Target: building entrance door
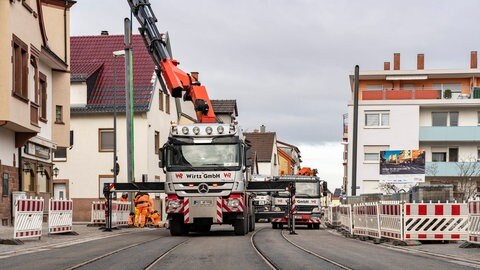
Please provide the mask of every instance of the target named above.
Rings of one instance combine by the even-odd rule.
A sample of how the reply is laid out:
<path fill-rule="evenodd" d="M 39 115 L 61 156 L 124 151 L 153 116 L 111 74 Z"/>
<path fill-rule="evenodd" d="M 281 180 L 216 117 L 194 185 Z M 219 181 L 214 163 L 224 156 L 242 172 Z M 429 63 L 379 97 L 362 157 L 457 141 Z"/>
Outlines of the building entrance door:
<path fill-rule="evenodd" d="M 63 199 L 63 200 L 67 199 L 66 188 L 66 184 L 64 183 L 55 183 L 53 184 L 54 194 L 54 198 L 57 199 Z"/>

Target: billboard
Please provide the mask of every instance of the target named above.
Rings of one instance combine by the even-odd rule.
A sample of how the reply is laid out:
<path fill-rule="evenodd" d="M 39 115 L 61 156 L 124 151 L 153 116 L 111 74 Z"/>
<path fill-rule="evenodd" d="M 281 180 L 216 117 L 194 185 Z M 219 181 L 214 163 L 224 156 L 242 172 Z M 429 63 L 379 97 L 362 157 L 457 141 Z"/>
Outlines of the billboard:
<path fill-rule="evenodd" d="M 388 150 L 386 151 L 380 151 L 380 183 L 387 183 L 400 184 L 407 183 L 416 183 L 425 181 L 425 150 Z"/>

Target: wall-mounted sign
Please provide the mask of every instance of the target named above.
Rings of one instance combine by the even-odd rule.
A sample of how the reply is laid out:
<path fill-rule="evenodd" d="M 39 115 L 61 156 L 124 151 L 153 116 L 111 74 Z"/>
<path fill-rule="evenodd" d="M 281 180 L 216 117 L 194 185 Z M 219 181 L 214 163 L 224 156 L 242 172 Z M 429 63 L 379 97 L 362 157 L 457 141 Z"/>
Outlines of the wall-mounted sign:
<path fill-rule="evenodd" d="M 24 152 L 27 154 L 38 157 L 48 160 L 50 160 L 50 157 L 51 149 L 47 147 L 30 142 L 29 142 L 25 145 Z"/>

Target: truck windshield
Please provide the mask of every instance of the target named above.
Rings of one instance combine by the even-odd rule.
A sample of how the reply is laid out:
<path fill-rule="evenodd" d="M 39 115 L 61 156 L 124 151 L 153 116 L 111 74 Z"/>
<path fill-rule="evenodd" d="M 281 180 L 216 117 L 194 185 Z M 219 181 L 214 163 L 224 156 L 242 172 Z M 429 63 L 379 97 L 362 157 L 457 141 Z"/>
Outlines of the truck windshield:
<path fill-rule="evenodd" d="M 203 168 L 214 168 L 237 167 L 240 165 L 239 144 L 196 144 L 194 145 L 175 145 L 171 147 L 167 153 L 167 166 L 170 167 L 181 168 L 181 169 L 198 167 Z"/>
<path fill-rule="evenodd" d="M 303 196 L 314 197 L 318 197 L 319 195 L 319 187 L 318 183 L 307 183 L 297 182 L 295 186 L 296 186 L 296 196 L 302 197 Z"/>

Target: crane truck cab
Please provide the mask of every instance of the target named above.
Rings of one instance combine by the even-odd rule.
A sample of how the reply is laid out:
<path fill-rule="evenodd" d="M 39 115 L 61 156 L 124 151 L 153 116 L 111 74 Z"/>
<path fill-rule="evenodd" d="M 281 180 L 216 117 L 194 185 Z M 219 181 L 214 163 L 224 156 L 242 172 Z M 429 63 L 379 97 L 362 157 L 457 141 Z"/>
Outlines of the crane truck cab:
<path fill-rule="evenodd" d="M 320 227 L 322 212 L 321 200 L 323 196 L 326 196 L 327 190 L 327 182 L 315 176 L 291 175 L 293 176 L 283 176 L 275 177 L 272 181 L 277 181 L 281 180 L 286 181 L 291 181 L 295 187 L 294 198 L 292 201 L 293 206 L 289 205 L 290 197 L 291 195 L 289 191 L 279 192 L 272 193 L 272 210 L 275 212 L 286 212 L 285 216 L 281 218 L 272 218 L 272 228 L 281 228 L 288 223 L 291 214 L 295 219 L 295 225 L 305 225 L 309 228 L 319 229 Z"/>
<path fill-rule="evenodd" d="M 203 232 L 208 232 L 213 224 L 233 224 L 235 234 L 242 235 L 254 230 L 255 221 L 252 201 L 253 197 L 246 193 L 246 189 L 251 176 L 248 169 L 249 146 L 245 142 L 244 137 L 239 127 L 234 123 L 230 124 L 210 123 L 196 123 L 187 125 L 172 125 L 169 138 L 165 145 L 161 149 L 161 164 L 166 174 L 165 191 L 167 195 L 166 202 L 166 209 L 171 235 L 179 235 L 186 234 L 190 231 Z"/>

